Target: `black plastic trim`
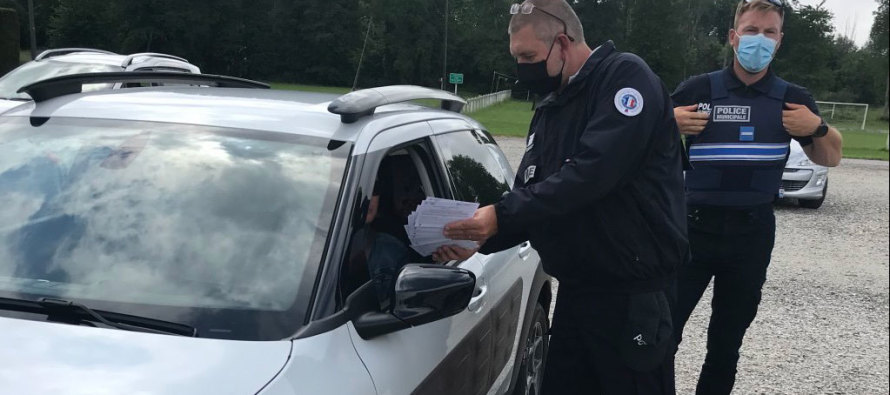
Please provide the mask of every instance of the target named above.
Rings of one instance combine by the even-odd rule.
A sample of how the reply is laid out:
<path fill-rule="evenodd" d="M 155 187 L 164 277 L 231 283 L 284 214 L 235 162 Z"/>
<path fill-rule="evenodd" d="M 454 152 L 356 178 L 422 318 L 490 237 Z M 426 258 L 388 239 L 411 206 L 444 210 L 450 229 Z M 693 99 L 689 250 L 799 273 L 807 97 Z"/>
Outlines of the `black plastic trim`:
<path fill-rule="evenodd" d="M 270 89 L 269 85 L 255 81 L 233 77 L 216 75 L 175 72 L 107 72 L 103 73 L 87 73 L 62 76 L 39 81 L 25 86 L 19 89 L 18 93 L 28 93 L 37 103 L 66 95 L 81 93 L 84 84 L 110 83 L 161 83 L 207 85 L 212 87 L 229 88 L 241 88 Z"/>

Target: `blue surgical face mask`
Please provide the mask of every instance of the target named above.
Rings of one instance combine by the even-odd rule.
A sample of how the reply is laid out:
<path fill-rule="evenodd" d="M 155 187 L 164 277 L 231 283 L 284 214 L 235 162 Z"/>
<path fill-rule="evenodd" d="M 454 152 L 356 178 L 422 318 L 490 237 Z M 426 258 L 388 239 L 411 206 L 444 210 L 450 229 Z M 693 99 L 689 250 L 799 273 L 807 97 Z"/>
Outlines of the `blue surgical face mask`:
<path fill-rule="evenodd" d="M 777 41 L 767 37 L 763 33 L 755 35 L 740 35 L 739 44 L 736 54 L 738 60 L 743 69 L 751 73 L 757 73 L 768 67 L 772 60 L 777 45 Z"/>

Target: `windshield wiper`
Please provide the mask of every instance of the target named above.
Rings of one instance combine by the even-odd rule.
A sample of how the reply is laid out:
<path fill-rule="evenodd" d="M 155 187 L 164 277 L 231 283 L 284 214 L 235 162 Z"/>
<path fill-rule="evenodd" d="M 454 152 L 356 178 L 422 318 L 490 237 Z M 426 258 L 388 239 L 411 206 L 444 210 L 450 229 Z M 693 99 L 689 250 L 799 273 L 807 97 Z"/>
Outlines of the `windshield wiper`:
<path fill-rule="evenodd" d="M 23 299 L 0 298 L 0 309 L 4 309 L 39 314 L 45 314 L 48 318 L 68 323 L 77 324 L 83 321 L 97 322 L 110 327 L 124 330 L 163 334 L 172 334 L 193 337 L 198 337 L 197 329 L 191 326 L 151 318 L 118 313 L 94 310 L 80 303 L 62 299 L 44 297 L 35 301 Z"/>

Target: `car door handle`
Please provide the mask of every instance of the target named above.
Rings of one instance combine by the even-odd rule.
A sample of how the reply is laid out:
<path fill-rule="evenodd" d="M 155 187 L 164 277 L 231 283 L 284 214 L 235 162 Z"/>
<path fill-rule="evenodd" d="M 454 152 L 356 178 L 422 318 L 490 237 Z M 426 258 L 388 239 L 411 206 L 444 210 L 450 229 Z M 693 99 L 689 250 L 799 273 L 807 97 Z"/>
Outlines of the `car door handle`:
<path fill-rule="evenodd" d="M 518 255 L 524 260 L 528 258 L 531 252 L 531 247 L 530 243 L 527 241 L 520 245 L 519 252 L 518 250 Z"/>
<path fill-rule="evenodd" d="M 472 297 L 467 307 L 468 310 L 472 312 L 478 312 L 484 305 L 485 299 L 487 295 L 487 291 L 488 289 L 487 285 L 481 285 L 475 289 Z"/>

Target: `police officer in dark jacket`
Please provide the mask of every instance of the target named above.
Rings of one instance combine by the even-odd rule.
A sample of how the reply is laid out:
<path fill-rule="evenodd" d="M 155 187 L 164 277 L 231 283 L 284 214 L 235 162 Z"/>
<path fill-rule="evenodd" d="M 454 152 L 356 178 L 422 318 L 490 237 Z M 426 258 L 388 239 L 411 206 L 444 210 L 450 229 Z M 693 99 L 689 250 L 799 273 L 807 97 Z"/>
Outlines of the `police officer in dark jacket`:
<path fill-rule="evenodd" d="M 767 67 L 781 42 L 784 11 L 782 0 L 744 0 L 739 3 L 730 39 L 737 56 L 730 68 L 694 77 L 680 85 L 673 95 L 676 117 L 682 133 L 686 135 L 688 153 L 692 168 L 686 172 L 686 182 L 691 263 L 680 266 L 678 278 L 678 298 L 674 319 L 678 343 L 684 325 L 710 281 L 715 280 L 706 356 L 697 387 L 697 394 L 729 394 L 733 388 L 740 349 L 745 332 L 755 316 L 775 239 L 775 220 L 772 203 L 780 192 L 781 179 L 792 137 L 800 142 L 809 158 L 817 164 L 836 167 L 841 158 L 841 136 L 820 118 L 813 98 L 805 89 L 782 80 Z"/>
<path fill-rule="evenodd" d="M 446 225 L 446 237 L 483 241 L 482 253 L 496 252 L 529 240 L 541 256 L 546 271 L 560 281 L 542 394 L 674 394 L 673 354 L 674 344 L 667 288 L 674 279 L 676 266 L 688 256 L 682 174 L 682 147 L 668 92 L 643 60 L 632 54 L 618 52 L 610 41 L 593 50 L 586 45 L 579 20 L 565 0 L 538 0 L 513 5 L 510 27 L 511 53 L 518 61 L 518 78 L 534 92 L 547 96 L 537 105 L 527 138 L 527 147 L 511 192 L 497 204 L 478 209 L 473 218 Z"/>

